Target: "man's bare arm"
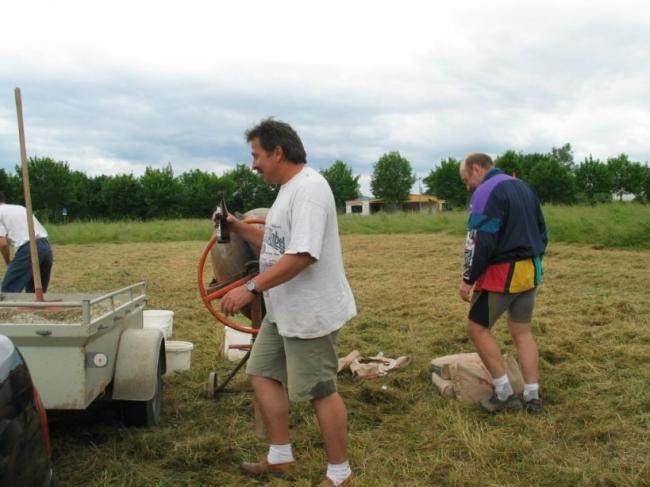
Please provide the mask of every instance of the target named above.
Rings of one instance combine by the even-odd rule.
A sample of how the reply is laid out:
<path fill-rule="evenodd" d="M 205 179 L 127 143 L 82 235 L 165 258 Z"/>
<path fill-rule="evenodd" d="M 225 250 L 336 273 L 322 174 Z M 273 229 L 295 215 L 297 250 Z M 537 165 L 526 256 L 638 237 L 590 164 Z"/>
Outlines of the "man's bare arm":
<path fill-rule="evenodd" d="M 252 279 L 257 291 L 263 291 L 271 288 L 288 281 L 297 275 L 312 263 L 313 259 L 308 253 L 302 253 L 298 254 L 285 254 L 272 266 Z M 227 293 L 221 301 L 221 310 L 228 315 L 236 314 L 243 307 L 253 300 L 253 296 L 244 286 L 240 286 Z"/>
<path fill-rule="evenodd" d="M 9 264 L 11 260 L 11 256 L 10 251 L 6 237 L 0 237 L 0 252 L 6 264 L 9 265 Z"/>

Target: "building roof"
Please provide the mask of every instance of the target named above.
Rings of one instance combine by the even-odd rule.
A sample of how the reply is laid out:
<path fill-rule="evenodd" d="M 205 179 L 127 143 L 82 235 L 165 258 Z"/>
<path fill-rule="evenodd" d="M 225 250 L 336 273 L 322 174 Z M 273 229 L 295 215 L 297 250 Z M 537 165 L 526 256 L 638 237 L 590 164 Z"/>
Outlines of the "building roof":
<path fill-rule="evenodd" d="M 434 204 L 443 203 L 446 201 L 431 195 L 412 194 L 402 203 L 430 203 Z M 372 204 L 377 204 L 385 202 L 380 198 L 371 199 L 367 197 L 363 197 L 358 199 L 346 201 L 346 204 L 360 203 L 364 201 L 368 201 Z"/>

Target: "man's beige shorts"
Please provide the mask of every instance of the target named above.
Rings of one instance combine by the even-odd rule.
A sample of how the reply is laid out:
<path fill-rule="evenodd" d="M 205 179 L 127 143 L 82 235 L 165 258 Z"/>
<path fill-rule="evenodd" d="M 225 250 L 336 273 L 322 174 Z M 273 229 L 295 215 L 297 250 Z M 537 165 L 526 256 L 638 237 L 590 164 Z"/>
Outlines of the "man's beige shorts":
<path fill-rule="evenodd" d="M 335 346 L 338 330 L 319 338 L 307 339 L 284 337 L 280 336 L 276 325 L 264 320 L 253 346 L 246 370 L 247 374 L 269 378 L 280 382 L 287 388 L 289 399 L 295 402 L 299 401 L 319 399 L 336 392 L 336 380 L 338 361 Z"/>

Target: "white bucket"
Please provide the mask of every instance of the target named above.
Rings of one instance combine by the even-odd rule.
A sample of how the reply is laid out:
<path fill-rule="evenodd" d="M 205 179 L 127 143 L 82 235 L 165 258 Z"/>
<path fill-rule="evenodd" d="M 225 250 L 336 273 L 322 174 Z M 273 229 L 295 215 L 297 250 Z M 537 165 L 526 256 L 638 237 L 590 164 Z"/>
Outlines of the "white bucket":
<path fill-rule="evenodd" d="M 193 343 L 184 341 L 165 341 L 166 363 L 167 373 L 184 370 L 189 370 L 191 365 L 191 352 L 194 347 Z"/>
<path fill-rule="evenodd" d="M 143 328 L 154 328 L 158 329 L 162 332 L 165 339 L 171 338 L 173 330 L 173 320 L 174 312 L 169 310 L 143 310 Z"/>
<path fill-rule="evenodd" d="M 232 345 L 251 345 L 251 334 L 241 332 L 227 326 L 225 328 L 224 353 L 229 360 L 234 361 L 238 361 L 242 359 L 247 352 L 247 350 L 232 349 L 228 348 Z"/>

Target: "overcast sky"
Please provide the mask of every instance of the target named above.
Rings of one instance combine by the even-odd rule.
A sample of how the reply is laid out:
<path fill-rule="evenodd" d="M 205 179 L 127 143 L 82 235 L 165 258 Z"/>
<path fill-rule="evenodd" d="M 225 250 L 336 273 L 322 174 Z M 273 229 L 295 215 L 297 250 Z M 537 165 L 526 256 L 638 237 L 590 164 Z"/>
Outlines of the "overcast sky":
<path fill-rule="evenodd" d="M 418 176 L 425 176 L 443 158 L 479 151 L 497 155 L 507 150 L 548 152 L 553 147 L 571 143 L 578 162 L 589 154 L 602 159 L 625 152 L 635 161 L 650 162 L 650 7 L 643 1 L 446 2 L 382 1 L 239 1 L 41 1 L 3 2 L 0 19 L 0 166 L 11 171 L 20 160 L 13 88 L 22 89 L 28 156 L 49 156 L 89 175 L 144 172 L 146 166 L 160 167 L 170 161 L 177 174 L 196 168 L 221 173 L 237 164 L 251 161 L 242 133 L 267 115 L 291 123 L 304 140 L 310 166 L 325 169 L 336 159 L 346 161 L 361 178 L 363 194 L 368 194 L 372 166 L 385 152 L 398 151 L 410 161 Z"/>

